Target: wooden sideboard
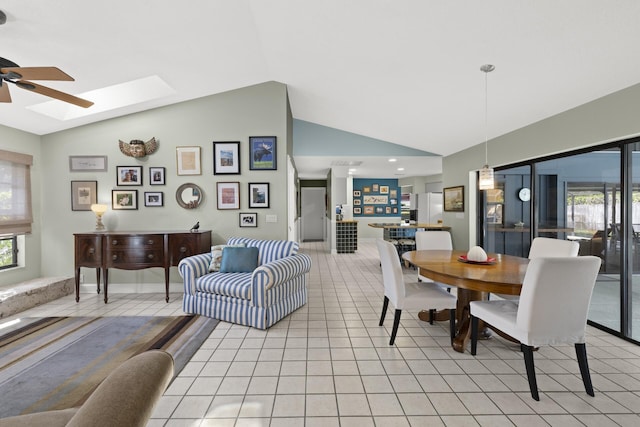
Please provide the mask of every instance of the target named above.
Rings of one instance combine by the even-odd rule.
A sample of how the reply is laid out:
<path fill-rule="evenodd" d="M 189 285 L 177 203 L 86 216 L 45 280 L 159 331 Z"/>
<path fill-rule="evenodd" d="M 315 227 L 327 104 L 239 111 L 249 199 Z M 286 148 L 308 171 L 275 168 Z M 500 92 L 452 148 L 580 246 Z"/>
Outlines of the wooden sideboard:
<path fill-rule="evenodd" d="M 80 267 L 96 268 L 97 292 L 100 292 L 101 269 L 104 273 L 104 302 L 108 303 L 108 268 L 115 268 L 129 270 L 136 270 L 155 267 L 165 268 L 165 287 L 166 301 L 169 302 L 169 271 L 171 266 L 177 266 L 180 260 L 189 256 L 210 251 L 211 243 L 211 231 L 207 230 L 193 232 L 171 231 L 145 232 L 106 232 L 78 233 L 74 234 L 75 244 L 75 279 L 76 301 L 79 302 Z"/>

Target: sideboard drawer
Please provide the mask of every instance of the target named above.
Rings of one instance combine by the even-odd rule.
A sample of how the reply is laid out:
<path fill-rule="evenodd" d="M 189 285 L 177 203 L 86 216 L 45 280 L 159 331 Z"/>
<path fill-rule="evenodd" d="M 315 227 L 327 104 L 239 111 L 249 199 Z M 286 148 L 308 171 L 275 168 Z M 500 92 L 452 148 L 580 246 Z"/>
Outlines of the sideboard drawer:
<path fill-rule="evenodd" d="M 200 233 L 201 232 L 172 233 L 169 237 L 169 242 L 168 246 L 169 250 L 169 261 L 170 265 L 175 266 L 184 258 L 194 255 L 211 251 L 210 250 L 211 244 L 211 235 L 209 231 Z"/>
<path fill-rule="evenodd" d="M 147 267 L 156 266 L 162 267 L 164 264 L 164 256 L 162 248 L 156 250 L 150 249 L 143 249 L 132 251 L 129 249 L 112 249 L 110 247 L 107 251 L 106 264 L 109 267 L 121 268 L 126 269 L 135 267 L 139 269 L 142 265 Z"/>
<path fill-rule="evenodd" d="M 75 247 L 75 265 L 78 266 L 99 268 L 102 264 L 102 239 L 100 235 L 93 234 L 89 235 L 80 235 L 76 236 Z"/>
<path fill-rule="evenodd" d="M 142 249 L 153 248 L 163 248 L 164 236 L 162 235 L 147 234 L 145 235 L 111 235 L 107 236 L 107 248 L 111 249 L 122 248 L 138 248 Z"/>

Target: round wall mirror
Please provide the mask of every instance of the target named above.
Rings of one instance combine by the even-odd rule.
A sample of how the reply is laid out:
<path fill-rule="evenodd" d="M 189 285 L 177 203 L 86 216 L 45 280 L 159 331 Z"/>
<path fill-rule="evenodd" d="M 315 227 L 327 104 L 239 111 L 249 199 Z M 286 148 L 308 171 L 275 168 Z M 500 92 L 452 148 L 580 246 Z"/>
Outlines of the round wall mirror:
<path fill-rule="evenodd" d="M 194 209 L 198 207 L 201 203 L 203 198 L 203 193 L 199 186 L 195 184 L 191 183 L 187 183 L 182 185 L 177 189 L 176 194 L 176 200 L 180 206 L 186 209 Z"/>

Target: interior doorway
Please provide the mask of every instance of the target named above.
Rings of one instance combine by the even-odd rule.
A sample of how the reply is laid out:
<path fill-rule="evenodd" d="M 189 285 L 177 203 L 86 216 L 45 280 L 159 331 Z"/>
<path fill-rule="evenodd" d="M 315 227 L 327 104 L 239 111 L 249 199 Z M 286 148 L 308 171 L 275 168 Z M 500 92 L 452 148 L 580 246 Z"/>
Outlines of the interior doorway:
<path fill-rule="evenodd" d="M 326 188 L 322 187 L 303 187 L 301 190 L 301 200 L 302 242 L 324 241 L 326 237 L 326 209 L 325 205 L 326 195 Z"/>

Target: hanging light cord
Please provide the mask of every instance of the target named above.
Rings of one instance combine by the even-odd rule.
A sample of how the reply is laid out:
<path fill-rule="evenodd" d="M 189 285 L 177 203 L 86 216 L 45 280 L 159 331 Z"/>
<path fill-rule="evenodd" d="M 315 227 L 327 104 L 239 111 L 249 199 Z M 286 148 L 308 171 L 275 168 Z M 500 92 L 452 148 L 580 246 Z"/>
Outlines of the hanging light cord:
<path fill-rule="evenodd" d="M 496 68 L 490 64 L 486 64 L 481 67 L 481 69 L 485 74 L 485 166 L 488 166 L 488 73 L 494 70 Z"/>
<path fill-rule="evenodd" d="M 488 165 L 488 71 L 485 71 L 485 165 Z"/>

